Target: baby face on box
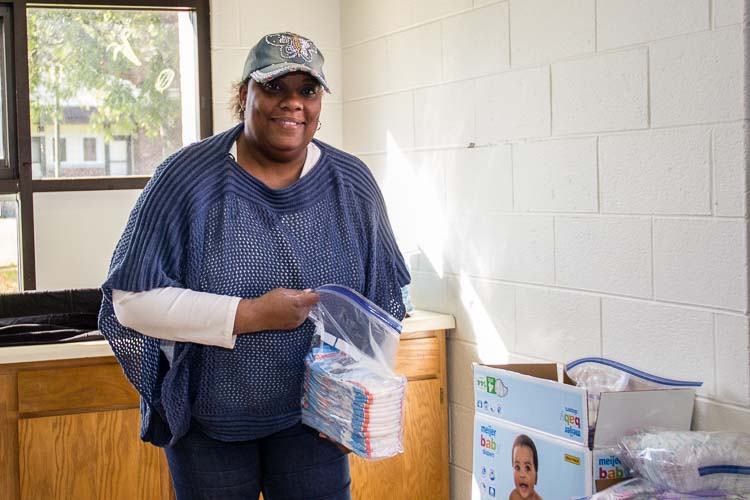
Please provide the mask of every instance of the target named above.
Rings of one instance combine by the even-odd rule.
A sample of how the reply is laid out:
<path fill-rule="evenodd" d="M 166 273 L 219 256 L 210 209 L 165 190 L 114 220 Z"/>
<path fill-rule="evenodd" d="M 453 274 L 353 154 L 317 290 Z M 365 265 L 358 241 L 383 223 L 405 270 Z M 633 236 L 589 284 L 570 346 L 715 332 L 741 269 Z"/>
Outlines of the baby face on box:
<path fill-rule="evenodd" d="M 538 456 L 535 444 L 527 435 L 521 434 L 515 439 L 512 449 L 512 459 L 514 483 L 515 489 L 509 494 L 509 500 L 542 500 L 535 490 L 535 485 L 537 484 Z"/>

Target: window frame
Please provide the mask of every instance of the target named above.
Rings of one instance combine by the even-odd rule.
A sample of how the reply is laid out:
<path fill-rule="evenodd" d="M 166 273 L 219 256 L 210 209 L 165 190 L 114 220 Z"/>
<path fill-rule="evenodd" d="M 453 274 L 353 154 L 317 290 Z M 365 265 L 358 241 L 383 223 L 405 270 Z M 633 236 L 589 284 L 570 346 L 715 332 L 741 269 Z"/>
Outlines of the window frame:
<path fill-rule="evenodd" d="M 32 179 L 30 105 L 28 63 L 27 26 L 27 7 L 64 8 L 92 8 L 138 10 L 163 10 L 194 11 L 196 19 L 198 79 L 199 138 L 209 137 L 213 132 L 210 50 L 210 0 L 117 0 L 110 5 L 100 0 L 22 0 L 0 1 L 0 15 L 9 28 L 4 30 L 6 67 L 14 70 L 6 71 L 7 133 L 9 168 L 0 168 L 0 194 L 17 194 L 19 201 L 18 215 L 20 248 L 19 265 L 20 286 L 22 290 L 32 290 L 36 288 L 33 193 L 50 192 L 143 189 L 151 176 Z M 15 88 L 15 95 L 8 95 L 11 88 Z"/>

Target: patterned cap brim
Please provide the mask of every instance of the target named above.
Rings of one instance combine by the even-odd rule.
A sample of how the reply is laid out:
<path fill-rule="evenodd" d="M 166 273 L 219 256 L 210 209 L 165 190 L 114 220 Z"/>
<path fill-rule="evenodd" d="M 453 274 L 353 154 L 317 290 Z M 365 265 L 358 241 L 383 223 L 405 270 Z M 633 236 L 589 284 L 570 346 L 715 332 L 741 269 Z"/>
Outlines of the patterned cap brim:
<path fill-rule="evenodd" d="M 293 63 L 277 63 L 259 70 L 253 71 L 250 75 L 251 78 L 258 83 L 264 83 L 289 73 L 300 71 L 308 73 L 317 79 L 321 84 L 327 93 L 331 93 L 330 89 L 322 73 L 311 68 L 305 65 Z"/>

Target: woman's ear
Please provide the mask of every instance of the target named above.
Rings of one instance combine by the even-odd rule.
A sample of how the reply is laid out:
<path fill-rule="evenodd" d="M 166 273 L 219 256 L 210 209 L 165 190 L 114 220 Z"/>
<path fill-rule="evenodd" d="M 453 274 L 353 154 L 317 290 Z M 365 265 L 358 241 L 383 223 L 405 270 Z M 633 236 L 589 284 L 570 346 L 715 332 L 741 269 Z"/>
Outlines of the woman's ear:
<path fill-rule="evenodd" d="M 247 100 L 248 89 L 250 84 L 251 84 L 250 81 L 249 81 L 239 87 L 239 100 L 240 108 L 244 111 L 246 106 Z"/>

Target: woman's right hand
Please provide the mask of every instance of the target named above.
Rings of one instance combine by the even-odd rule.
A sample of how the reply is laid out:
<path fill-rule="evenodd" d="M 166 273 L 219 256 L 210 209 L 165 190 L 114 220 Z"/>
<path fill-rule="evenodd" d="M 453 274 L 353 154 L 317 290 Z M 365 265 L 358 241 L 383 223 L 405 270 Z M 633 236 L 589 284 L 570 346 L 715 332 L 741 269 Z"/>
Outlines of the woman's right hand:
<path fill-rule="evenodd" d="M 304 322 L 313 305 L 319 301 L 319 295 L 311 290 L 300 290 L 277 288 L 259 297 L 252 299 L 242 299 L 238 306 L 235 318 L 233 333 L 237 335 L 249 333 L 254 333 L 267 330 L 291 330 L 296 328 Z"/>

